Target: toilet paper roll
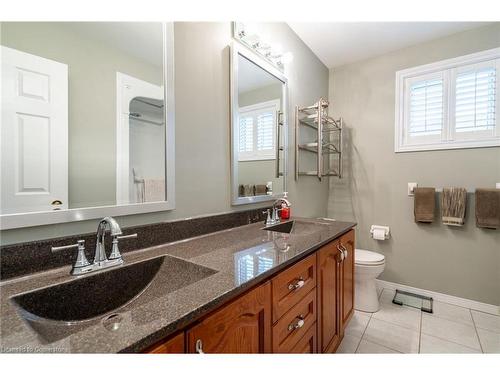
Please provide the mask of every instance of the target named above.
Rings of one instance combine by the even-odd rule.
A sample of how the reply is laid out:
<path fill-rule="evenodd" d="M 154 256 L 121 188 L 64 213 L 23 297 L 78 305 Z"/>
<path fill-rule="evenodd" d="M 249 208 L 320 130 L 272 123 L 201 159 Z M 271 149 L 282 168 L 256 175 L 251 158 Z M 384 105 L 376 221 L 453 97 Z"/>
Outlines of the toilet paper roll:
<path fill-rule="evenodd" d="M 383 229 L 374 229 L 373 232 L 373 238 L 376 240 L 385 240 L 385 230 Z"/>

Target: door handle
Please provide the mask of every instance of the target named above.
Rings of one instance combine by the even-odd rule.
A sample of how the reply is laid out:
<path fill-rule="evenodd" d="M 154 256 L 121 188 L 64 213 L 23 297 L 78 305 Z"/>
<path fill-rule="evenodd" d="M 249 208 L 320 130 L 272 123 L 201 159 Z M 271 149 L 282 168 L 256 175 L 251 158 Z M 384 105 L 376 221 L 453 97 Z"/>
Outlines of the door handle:
<path fill-rule="evenodd" d="M 342 244 L 339 245 L 342 247 L 344 254 L 344 259 L 348 257 L 348 249 Z"/>
<path fill-rule="evenodd" d="M 341 259 L 340 262 L 344 262 L 343 261 L 345 258 L 345 254 L 343 250 L 342 249 L 340 244 L 337 245 L 337 250 L 339 251 L 341 255 Z"/>
<path fill-rule="evenodd" d="M 201 339 L 198 339 L 196 342 L 195 347 L 195 351 L 199 354 L 205 354 L 203 350 L 203 344 Z"/>

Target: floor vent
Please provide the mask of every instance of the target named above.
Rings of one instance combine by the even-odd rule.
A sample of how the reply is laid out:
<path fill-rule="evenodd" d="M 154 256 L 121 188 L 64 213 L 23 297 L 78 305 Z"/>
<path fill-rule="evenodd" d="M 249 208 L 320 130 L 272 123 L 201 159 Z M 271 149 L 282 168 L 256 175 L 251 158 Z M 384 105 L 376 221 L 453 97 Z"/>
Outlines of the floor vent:
<path fill-rule="evenodd" d="M 395 304 L 402 306 L 404 305 L 420 309 L 422 311 L 429 313 L 433 313 L 433 298 L 409 292 L 398 290 L 396 290 L 395 295 L 392 301 Z"/>

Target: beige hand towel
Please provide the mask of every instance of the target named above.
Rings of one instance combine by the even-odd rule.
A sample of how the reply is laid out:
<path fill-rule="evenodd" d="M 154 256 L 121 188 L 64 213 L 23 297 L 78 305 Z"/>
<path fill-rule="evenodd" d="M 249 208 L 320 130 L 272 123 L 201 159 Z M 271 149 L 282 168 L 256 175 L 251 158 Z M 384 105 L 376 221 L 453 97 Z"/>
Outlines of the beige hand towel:
<path fill-rule="evenodd" d="M 443 188 L 443 191 L 441 195 L 441 210 L 442 222 L 447 225 L 462 226 L 464 223 L 466 207 L 466 203 L 467 191 L 463 188 L 459 188 L 454 187 L 450 188 Z"/>
<path fill-rule="evenodd" d="M 255 195 L 253 193 L 254 188 L 253 185 L 249 185 L 247 184 L 245 185 L 244 186 L 244 196 L 251 196 Z"/>
<path fill-rule="evenodd" d="M 238 196 L 240 197 L 244 197 L 245 195 L 245 189 L 244 185 L 240 184 L 238 190 Z"/>
<path fill-rule="evenodd" d="M 154 202 L 165 201 L 165 179 L 144 179 L 144 202 Z"/>
<path fill-rule="evenodd" d="M 434 218 L 435 204 L 435 188 L 428 187 L 424 187 L 418 188 L 418 187 L 414 189 L 414 212 L 415 222 L 421 222 L 428 223 L 433 222 Z"/>
<path fill-rule="evenodd" d="M 267 188 L 265 184 L 261 184 L 259 185 L 255 185 L 255 194 L 256 196 L 261 195 L 266 195 L 267 193 Z"/>
<path fill-rule="evenodd" d="M 475 205 L 476 223 L 477 227 L 481 227 L 495 229 L 500 228 L 500 189 L 476 189 L 475 194 Z"/>

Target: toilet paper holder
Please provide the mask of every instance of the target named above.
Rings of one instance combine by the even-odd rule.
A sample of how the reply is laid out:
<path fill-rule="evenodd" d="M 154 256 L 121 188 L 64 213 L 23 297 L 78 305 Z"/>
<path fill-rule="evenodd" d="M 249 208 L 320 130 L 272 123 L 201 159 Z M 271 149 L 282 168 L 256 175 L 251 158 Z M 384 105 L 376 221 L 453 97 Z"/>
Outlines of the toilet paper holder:
<path fill-rule="evenodd" d="M 373 238 L 375 229 L 376 230 L 383 230 L 384 232 L 384 239 L 389 239 L 390 237 L 390 229 L 388 226 L 372 225 L 370 229 L 370 233 L 372 238 Z"/>

